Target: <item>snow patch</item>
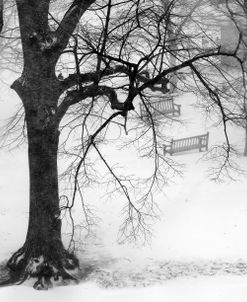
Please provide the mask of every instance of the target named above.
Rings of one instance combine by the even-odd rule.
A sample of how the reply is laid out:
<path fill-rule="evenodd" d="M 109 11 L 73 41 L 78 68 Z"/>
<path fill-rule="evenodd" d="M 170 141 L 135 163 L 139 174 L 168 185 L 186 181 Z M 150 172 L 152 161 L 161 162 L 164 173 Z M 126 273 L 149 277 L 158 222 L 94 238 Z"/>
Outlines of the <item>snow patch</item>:
<path fill-rule="evenodd" d="M 21 260 L 24 259 L 25 255 L 25 253 L 22 253 L 16 257 L 16 264 L 20 263 Z"/>
<path fill-rule="evenodd" d="M 44 262 L 44 258 L 45 257 L 42 256 L 38 257 L 32 258 L 27 266 L 27 271 L 31 273 L 33 273 L 37 272 L 38 265 L 39 266 Z"/>

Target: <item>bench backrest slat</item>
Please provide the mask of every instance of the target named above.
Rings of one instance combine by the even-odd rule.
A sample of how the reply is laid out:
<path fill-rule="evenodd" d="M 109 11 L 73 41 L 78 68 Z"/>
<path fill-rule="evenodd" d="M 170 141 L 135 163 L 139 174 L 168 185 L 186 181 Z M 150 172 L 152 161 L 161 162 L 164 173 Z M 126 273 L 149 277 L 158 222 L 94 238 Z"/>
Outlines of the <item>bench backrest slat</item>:
<path fill-rule="evenodd" d="M 151 114 L 160 113 L 169 113 L 180 112 L 179 110 L 175 108 L 173 98 L 171 97 L 167 97 L 161 101 L 158 101 L 146 104 L 148 109 L 149 110 Z M 145 116 L 147 115 L 147 111 L 145 106 L 143 105 L 145 104 L 140 104 L 140 110 L 141 116 Z"/>
<path fill-rule="evenodd" d="M 169 152 L 170 152 L 170 154 L 177 152 L 191 150 L 197 148 L 199 148 L 199 151 L 201 151 L 201 148 L 206 148 L 207 151 L 208 147 L 208 142 L 209 134 L 207 131 L 207 134 L 190 137 L 175 140 L 171 140 Z"/>

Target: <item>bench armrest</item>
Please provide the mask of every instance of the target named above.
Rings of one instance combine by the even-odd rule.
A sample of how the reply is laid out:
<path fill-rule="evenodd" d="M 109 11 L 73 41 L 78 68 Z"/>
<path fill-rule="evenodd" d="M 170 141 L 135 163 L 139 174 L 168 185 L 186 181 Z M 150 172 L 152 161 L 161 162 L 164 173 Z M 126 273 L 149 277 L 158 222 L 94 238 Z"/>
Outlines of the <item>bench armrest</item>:
<path fill-rule="evenodd" d="M 165 154 L 170 153 L 171 147 L 171 143 L 169 144 L 164 144 L 163 147 L 163 151 L 164 155 L 167 155 Z"/>
<path fill-rule="evenodd" d="M 178 109 L 180 112 L 181 105 L 179 104 L 175 104 L 174 102 L 174 107 Z"/>
<path fill-rule="evenodd" d="M 178 113 L 179 116 L 181 113 L 181 105 L 179 104 L 175 104 L 174 102 L 173 106 L 175 107 L 173 107 L 175 111 L 179 112 Z"/>

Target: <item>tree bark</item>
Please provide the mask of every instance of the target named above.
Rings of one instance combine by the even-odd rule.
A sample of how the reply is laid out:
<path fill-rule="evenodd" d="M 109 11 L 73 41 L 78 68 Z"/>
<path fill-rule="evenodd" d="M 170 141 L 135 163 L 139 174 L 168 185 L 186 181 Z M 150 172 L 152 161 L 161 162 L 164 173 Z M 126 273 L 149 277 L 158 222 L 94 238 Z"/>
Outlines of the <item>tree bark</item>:
<path fill-rule="evenodd" d="M 49 26 L 49 12 L 50 0 L 35 1 L 31 0 L 16 1 L 17 7 L 24 63 L 22 76 L 11 85 L 22 100 L 25 112 L 25 120 L 27 127 L 30 182 L 30 201 L 28 229 L 24 245 L 10 258 L 7 264 L 10 270 L 10 280 L 6 280 L 7 284 L 24 280 L 29 277 L 37 278 L 34 287 L 40 289 L 49 287 L 54 280 L 74 279 L 71 273 L 79 268 L 79 263 L 75 256 L 65 249 L 62 242 L 58 184 L 57 155 L 59 140 L 59 122 L 67 110 L 64 110 L 58 114 L 58 100 L 65 90 L 62 84 L 57 78 L 55 72 L 56 65 L 81 17 L 95 0 L 72 1 L 71 5 L 65 14 L 56 31 L 52 30 Z M 2 15 L 3 1 L 0 0 L 0 31 L 3 24 Z"/>
<path fill-rule="evenodd" d="M 62 242 L 58 184 L 57 156 L 59 140 L 59 133 L 58 126 L 55 122 L 54 114 L 53 110 L 47 113 L 47 107 L 43 102 L 35 102 L 40 105 L 30 109 L 30 104 L 26 112 L 26 117 L 28 141 L 28 152 L 30 183 L 30 196 L 29 219 L 28 229 L 24 245 L 9 259 L 8 264 L 11 274 L 11 279 L 20 281 L 30 277 L 35 277 L 37 280 L 33 287 L 40 289 L 51 287 L 54 280 L 60 282 L 66 279 L 75 279 L 68 271 L 78 270 L 79 266 L 78 261 L 74 255 L 69 253 L 64 247 Z M 31 104 L 30 100 L 22 102 Z M 40 112 L 46 112 L 43 116 Z M 41 101 L 44 98 L 40 97 Z"/>

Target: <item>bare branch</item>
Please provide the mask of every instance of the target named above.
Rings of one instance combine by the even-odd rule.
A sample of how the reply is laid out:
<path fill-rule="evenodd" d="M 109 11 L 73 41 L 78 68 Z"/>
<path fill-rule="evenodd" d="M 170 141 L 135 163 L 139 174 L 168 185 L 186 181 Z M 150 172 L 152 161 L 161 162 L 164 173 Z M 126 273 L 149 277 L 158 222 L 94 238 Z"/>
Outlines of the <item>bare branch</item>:
<path fill-rule="evenodd" d="M 76 85 L 80 84 L 91 83 L 89 82 L 97 83 L 102 79 L 105 77 L 121 73 L 126 74 L 128 74 L 128 70 L 125 66 L 119 65 L 118 65 L 114 67 L 108 67 L 102 70 L 81 74 L 71 74 L 61 82 L 62 91 L 64 91 Z"/>
<path fill-rule="evenodd" d="M 106 86 L 101 86 L 93 84 L 92 85 L 84 87 L 80 90 L 75 90 L 69 91 L 62 102 L 59 106 L 57 112 L 57 123 L 59 123 L 65 114 L 69 107 L 80 102 L 85 99 L 91 97 L 107 96 L 110 102 L 112 110 L 113 109 L 115 109 L 123 111 L 125 108 L 125 103 L 120 102 L 118 99 L 117 94 L 113 88 Z"/>
<path fill-rule="evenodd" d="M 58 43 L 61 49 L 63 50 L 66 46 L 77 25 L 82 16 L 95 1 L 96 0 L 74 0 L 70 7 L 64 16 L 56 32 L 56 35 L 58 39 Z"/>

